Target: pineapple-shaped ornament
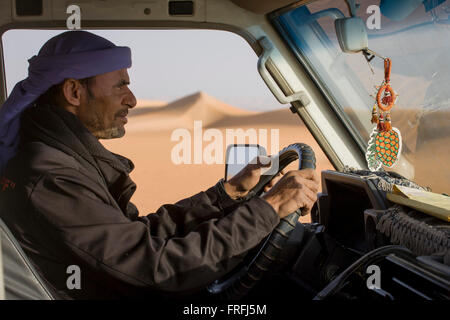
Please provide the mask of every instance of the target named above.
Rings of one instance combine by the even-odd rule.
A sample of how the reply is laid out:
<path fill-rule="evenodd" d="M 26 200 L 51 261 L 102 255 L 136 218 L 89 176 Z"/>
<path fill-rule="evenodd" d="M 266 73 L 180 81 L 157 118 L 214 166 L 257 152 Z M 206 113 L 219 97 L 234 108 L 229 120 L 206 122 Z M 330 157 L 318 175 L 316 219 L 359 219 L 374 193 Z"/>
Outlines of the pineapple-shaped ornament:
<path fill-rule="evenodd" d="M 378 90 L 375 103 L 372 110 L 372 123 L 376 124 L 371 134 L 366 155 L 368 166 L 371 171 L 377 171 L 383 166 L 390 168 L 396 165 L 399 159 L 401 152 L 401 136 L 400 131 L 396 128 L 392 127 L 390 111 L 396 101 L 398 96 L 394 91 L 390 85 L 391 63 L 391 59 L 384 58 L 385 78 Z"/>

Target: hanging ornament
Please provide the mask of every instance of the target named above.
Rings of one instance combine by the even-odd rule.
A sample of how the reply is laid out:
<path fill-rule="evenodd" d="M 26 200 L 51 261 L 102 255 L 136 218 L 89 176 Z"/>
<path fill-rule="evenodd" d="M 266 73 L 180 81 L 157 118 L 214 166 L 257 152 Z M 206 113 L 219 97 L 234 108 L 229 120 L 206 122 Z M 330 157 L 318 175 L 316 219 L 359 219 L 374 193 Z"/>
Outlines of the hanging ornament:
<path fill-rule="evenodd" d="M 372 112 L 372 117 L 371 122 L 376 125 L 371 133 L 366 154 L 366 158 L 368 166 L 371 171 L 377 171 L 383 166 L 391 168 L 397 164 L 401 153 L 402 141 L 400 132 L 397 128 L 392 127 L 390 111 L 397 100 L 398 96 L 390 85 L 391 63 L 391 59 L 384 58 L 385 77 L 383 83 L 379 86 Z"/>

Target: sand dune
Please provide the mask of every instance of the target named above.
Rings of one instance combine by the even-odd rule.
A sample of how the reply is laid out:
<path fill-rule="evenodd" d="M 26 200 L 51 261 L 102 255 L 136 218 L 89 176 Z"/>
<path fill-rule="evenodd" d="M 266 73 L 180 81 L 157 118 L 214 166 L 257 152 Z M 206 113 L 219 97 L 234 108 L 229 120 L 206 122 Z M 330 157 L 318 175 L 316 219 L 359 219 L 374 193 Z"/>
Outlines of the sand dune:
<path fill-rule="evenodd" d="M 204 127 L 208 127 L 213 123 L 222 121 L 229 117 L 238 117 L 246 115 L 256 114 L 256 112 L 242 110 L 222 102 L 210 96 L 203 92 L 198 92 L 170 103 L 159 107 L 143 107 L 131 109 L 130 116 L 135 117 L 134 121 L 129 124 L 127 130 L 166 130 L 180 128 L 192 129 L 194 120 L 201 120 Z M 149 126 L 149 120 L 152 120 Z"/>
<path fill-rule="evenodd" d="M 137 102 L 136 107 L 130 112 L 134 112 L 141 109 L 146 108 L 154 108 L 163 107 L 167 105 L 167 103 L 166 101 L 158 100 L 151 100 L 141 99 L 137 99 Z"/>
<path fill-rule="evenodd" d="M 167 102 L 165 101 L 157 100 L 153 100 L 137 99 L 137 103 L 135 107 L 134 108 L 129 110 L 129 116 L 135 116 L 148 113 L 149 111 L 167 106 Z"/>
<path fill-rule="evenodd" d="M 290 126 L 302 126 L 304 125 L 301 119 L 297 116 L 293 116 L 292 112 L 288 108 L 284 107 L 283 109 L 273 111 L 263 112 L 256 114 L 245 115 L 239 116 L 229 116 L 214 122 L 209 125 L 212 127 L 247 126 L 252 126 L 256 123 L 260 125 L 270 126 L 275 128 L 277 125 Z"/>
<path fill-rule="evenodd" d="M 333 169 L 329 162 L 298 116 L 291 113 L 289 109 L 285 107 L 279 110 L 259 113 L 239 109 L 222 102 L 202 92 L 199 92 L 159 107 L 146 106 L 135 107 L 133 115 L 130 111 L 129 121 L 126 127 L 126 134 L 122 139 L 106 140 L 101 140 L 105 147 L 112 151 L 123 155 L 131 159 L 136 167 L 131 176 L 137 185 L 137 190 L 132 199 L 139 209 L 141 215 L 154 212 L 162 205 L 168 203 L 174 203 L 179 200 L 193 195 L 214 185 L 224 174 L 225 168 L 224 164 L 174 164 L 171 157 L 172 151 L 178 141 L 171 141 L 171 135 L 174 129 L 185 128 L 193 135 L 193 125 L 194 121 L 202 120 L 203 128 L 217 128 L 225 138 L 225 129 L 264 129 L 268 130 L 277 129 L 279 133 L 279 149 L 292 143 L 301 142 L 309 144 L 316 151 L 317 165 L 318 171 Z M 271 154 L 270 134 L 266 147 Z M 294 162 L 289 168 L 294 169 L 298 164 Z M 304 217 L 302 221 L 309 221 L 310 217 Z M 210 142 L 203 142 L 204 149 Z M 224 154 L 226 147 L 224 140 L 223 147 Z"/>

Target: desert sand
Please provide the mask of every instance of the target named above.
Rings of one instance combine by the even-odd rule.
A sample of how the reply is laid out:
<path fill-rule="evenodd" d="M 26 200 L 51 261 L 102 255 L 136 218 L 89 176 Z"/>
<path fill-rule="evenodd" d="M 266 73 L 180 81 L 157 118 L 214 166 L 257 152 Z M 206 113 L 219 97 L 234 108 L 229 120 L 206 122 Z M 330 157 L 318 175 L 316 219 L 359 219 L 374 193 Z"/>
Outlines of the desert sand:
<path fill-rule="evenodd" d="M 131 201 L 138 207 L 141 215 L 154 212 L 163 204 L 173 203 L 207 189 L 215 184 L 219 179 L 224 177 L 225 164 L 174 164 L 171 159 L 171 151 L 179 141 L 171 141 L 171 135 L 174 130 L 180 128 L 185 128 L 192 133 L 194 121 L 202 121 L 204 131 L 209 128 L 215 128 L 221 131 L 225 138 L 225 130 L 241 128 L 245 130 L 250 129 L 279 129 L 279 145 L 280 149 L 292 143 L 301 142 L 308 144 L 313 148 L 316 154 L 318 171 L 334 169 L 298 116 L 293 114 L 286 106 L 280 106 L 280 110 L 259 113 L 240 109 L 219 101 L 203 92 L 199 92 L 175 101 L 168 103 L 161 101 L 150 101 L 140 100 L 137 107 L 133 108 L 130 112 L 126 126 L 126 134 L 122 139 L 101 140 L 107 149 L 130 158 L 136 166 L 130 177 L 137 183 L 137 189 Z M 267 150 L 270 154 L 270 134 L 269 132 Z M 311 219 L 307 216 L 302 218 L 302 222 L 307 222 Z M 298 161 L 291 164 L 290 168 L 296 168 Z M 224 142 L 223 155 L 227 147 Z M 208 144 L 204 142 L 203 148 Z"/>

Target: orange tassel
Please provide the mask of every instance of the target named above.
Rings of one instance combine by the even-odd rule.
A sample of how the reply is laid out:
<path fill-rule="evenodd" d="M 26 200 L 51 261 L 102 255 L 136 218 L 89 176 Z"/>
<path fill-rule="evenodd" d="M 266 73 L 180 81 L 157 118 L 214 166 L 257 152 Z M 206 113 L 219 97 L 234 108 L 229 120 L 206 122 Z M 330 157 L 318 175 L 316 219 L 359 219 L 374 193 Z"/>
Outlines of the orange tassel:
<path fill-rule="evenodd" d="M 392 129 L 391 120 L 390 113 L 387 113 L 385 123 L 385 131 L 390 131 Z"/>
<path fill-rule="evenodd" d="M 392 129 L 391 122 L 389 121 L 385 123 L 384 122 L 385 131 L 391 131 Z"/>
<path fill-rule="evenodd" d="M 378 124 L 379 120 L 376 114 L 376 113 L 372 115 L 371 123 L 375 124 L 374 123 Z"/>
<path fill-rule="evenodd" d="M 386 130 L 385 129 L 383 116 L 380 112 L 379 122 L 378 123 L 377 129 L 378 127 L 378 131 L 382 132 Z"/>
<path fill-rule="evenodd" d="M 374 123 L 378 124 L 379 120 L 377 116 L 377 112 L 376 105 L 377 107 L 376 103 L 373 107 L 372 113 L 372 117 L 371 122 L 372 124 L 376 124 Z"/>

